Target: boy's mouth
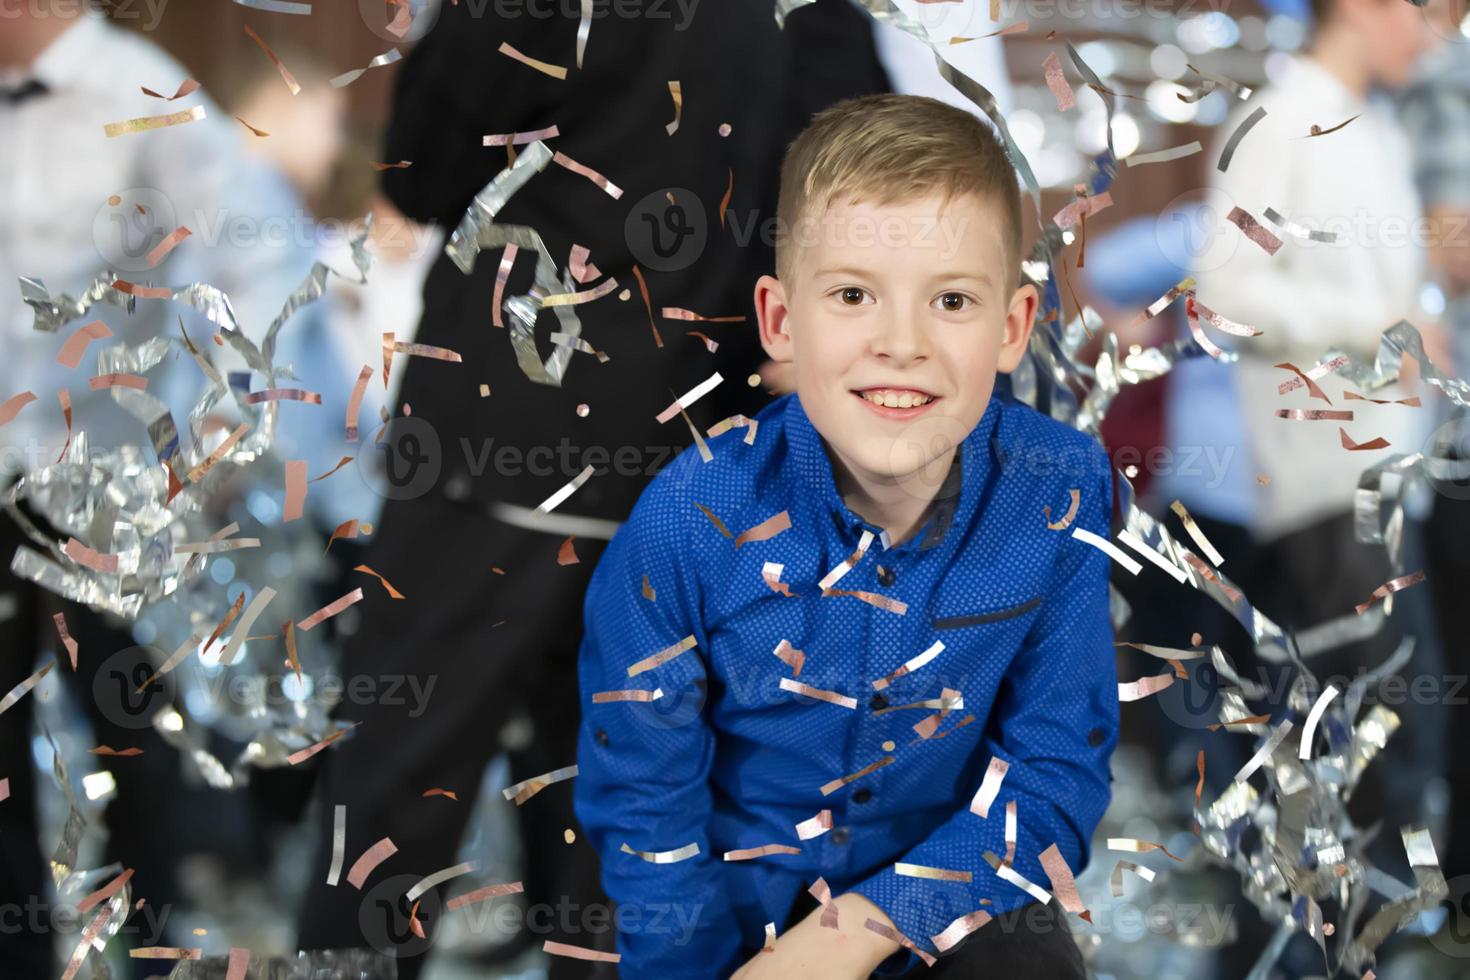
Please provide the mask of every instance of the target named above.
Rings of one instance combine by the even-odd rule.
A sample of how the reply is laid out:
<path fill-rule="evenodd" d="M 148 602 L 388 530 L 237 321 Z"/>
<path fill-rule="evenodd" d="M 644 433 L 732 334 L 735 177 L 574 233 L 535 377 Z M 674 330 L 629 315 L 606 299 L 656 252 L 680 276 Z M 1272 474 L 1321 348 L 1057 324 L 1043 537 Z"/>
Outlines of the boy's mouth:
<path fill-rule="evenodd" d="M 862 389 L 855 389 L 851 392 L 863 401 L 869 408 L 886 417 L 908 417 L 919 414 L 938 401 L 940 397 L 917 389 L 886 387 L 874 387 Z"/>

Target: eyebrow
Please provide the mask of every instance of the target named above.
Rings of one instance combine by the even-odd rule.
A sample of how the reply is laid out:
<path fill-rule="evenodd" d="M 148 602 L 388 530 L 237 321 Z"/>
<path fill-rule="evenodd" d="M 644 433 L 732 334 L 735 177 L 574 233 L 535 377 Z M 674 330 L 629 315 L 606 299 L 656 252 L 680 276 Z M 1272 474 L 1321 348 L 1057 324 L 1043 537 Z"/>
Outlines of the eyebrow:
<path fill-rule="evenodd" d="M 954 270 L 937 273 L 930 277 L 930 283 L 949 282 L 960 280 L 970 280 L 987 287 L 994 286 L 994 280 L 988 274 Z M 813 276 L 850 276 L 860 278 L 870 277 L 877 274 L 871 271 L 850 267 L 837 267 L 837 268 L 817 270 Z"/>

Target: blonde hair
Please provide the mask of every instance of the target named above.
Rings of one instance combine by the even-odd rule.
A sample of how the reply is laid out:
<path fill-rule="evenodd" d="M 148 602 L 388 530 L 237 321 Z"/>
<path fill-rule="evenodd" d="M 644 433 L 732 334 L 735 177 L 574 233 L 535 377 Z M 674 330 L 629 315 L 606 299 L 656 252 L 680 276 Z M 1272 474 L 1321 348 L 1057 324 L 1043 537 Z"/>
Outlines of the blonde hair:
<path fill-rule="evenodd" d="M 807 213 L 822 213 L 840 198 L 886 206 L 940 191 L 945 204 L 968 193 L 999 204 L 1005 227 L 1001 228 L 1006 255 L 1006 275 L 1011 283 L 1018 282 L 1022 223 L 1018 178 L 1003 146 L 990 127 L 969 112 L 928 97 L 885 94 L 846 100 L 819 113 L 788 147 L 781 167 L 775 248 L 778 278 L 789 282 L 794 275 L 795 247 L 790 232 Z"/>

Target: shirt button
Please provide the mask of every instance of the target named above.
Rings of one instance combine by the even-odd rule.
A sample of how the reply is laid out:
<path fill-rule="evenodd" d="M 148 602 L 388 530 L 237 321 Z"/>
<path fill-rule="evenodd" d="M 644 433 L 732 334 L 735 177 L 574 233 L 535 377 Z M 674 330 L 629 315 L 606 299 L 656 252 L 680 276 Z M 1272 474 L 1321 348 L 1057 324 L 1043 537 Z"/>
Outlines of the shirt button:
<path fill-rule="evenodd" d="M 830 839 L 834 844 L 841 845 L 845 845 L 849 843 L 850 839 L 850 832 L 848 828 L 844 827 L 839 827 L 832 830 Z"/>
<path fill-rule="evenodd" d="M 609 739 L 605 731 L 601 729 L 595 731 L 594 737 L 597 743 L 602 746 L 608 745 Z"/>
<path fill-rule="evenodd" d="M 890 587 L 894 585 L 896 581 L 896 576 L 893 570 L 889 567 L 879 566 L 878 576 L 878 580 L 880 584 L 886 587 Z"/>
<path fill-rule="evenodd" d="M 888 706 L 888 700 L 881 694 L 874 694 L 870 700 L 869 705 L 874 710 L 879 710 Z"/>
<path fill-rule="evenodd" d="M 853 802 L 860 804 L 864 804 L 870 800 L 872 796 L 871 789 L 864 787 L 857 790 L 852 797 Z"/>
<path fill-rule="evenodd" d="M 1103 728 L 1093 728 L 1088 735 L 1088 742 L 1091 747 L 1096 747 L 1102 744 L 1105 738 L 1105 733 Z"/>

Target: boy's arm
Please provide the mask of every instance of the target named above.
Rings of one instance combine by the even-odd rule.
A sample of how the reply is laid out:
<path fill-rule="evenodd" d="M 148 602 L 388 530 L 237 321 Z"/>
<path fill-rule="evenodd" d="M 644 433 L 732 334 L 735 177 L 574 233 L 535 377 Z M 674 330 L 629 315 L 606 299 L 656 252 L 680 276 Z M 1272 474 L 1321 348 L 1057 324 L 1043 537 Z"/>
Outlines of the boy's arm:
<path fill-rule="evenodd" d="M 923 866 L 975 871 L 969 884 L 897 875 L 891 864 L 852 888 L 883 909 L 899 930 L 919 947 L 937 953 L 932 938 L 958 918 L 982 908 L 994 917 L 1033 901 L 1027 892 L 996 875 L 982 860 L 986 850 L 1004 859 L 1006 802 L 1017 801 L 1018 830 L 1013 869 L 1028 880 L 1051 890 L 1038 856 L 1054 842 L 1073 873 L 1079 873 L 1090 852 L 1090 839 L 1110 800 L 1109 758 L 1117 740 L 1118 716 L 1117 678 L 1108 603 L 1109 558 L 1099 550 L 1071 538 L 1063 541 L 1053 578 L 1037 621 L 1004 678 L 978 751 L 987 768 L 992 756 L 1009 763 L 999 794 L 984 819 L 968 810 L 983 774 L 965 789 L 964 807 L 898 860 Z M 1084 486 L 1076 525 L 1108 538 L 1111 507 L 1111 470 L 1103 464 L 1104 477 Z"/>
<path fill-rule="evenodd" d="M 713 852 L 706 833 L 712 807 L 709 776 L 716 745 L 703 708 L 708 688 L 705 665 L 706 650 L 693 534 L 685 512 L 694 513 L 677 475 L 683 468 L 678 461 L 655 481 L 608 547 L 594 575 L 585 603 L 585 634 L 579 657 L 582 714 L 574 797 L 576 813 L 590 842 L 599 851 L 604 889 L 617 905 L 618 948 L 624 976 L 706 977 L 731 970 L 741 939 L 724 887 L 721 856 Z M 692 636 L 696 645 L 630 678 L 627 668 Z M 592 702 L 597 691 L 662 690 L 659 700 L 648 703 L 625 701 Z M 637 852 L 662 853 L 698 845 L 696 856 L 656 863 L 622 850 L 624 843 Z"/>

